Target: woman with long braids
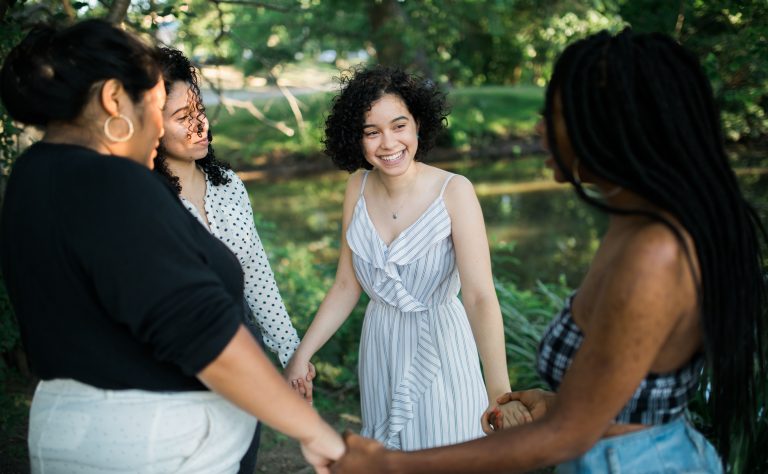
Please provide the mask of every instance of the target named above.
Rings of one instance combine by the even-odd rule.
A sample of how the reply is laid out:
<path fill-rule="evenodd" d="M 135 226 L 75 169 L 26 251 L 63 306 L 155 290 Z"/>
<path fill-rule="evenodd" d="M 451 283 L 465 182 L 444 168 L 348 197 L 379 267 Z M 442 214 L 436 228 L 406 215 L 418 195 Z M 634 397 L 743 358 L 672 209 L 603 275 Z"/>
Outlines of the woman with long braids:
<path fill-rule="evenodd" d="M 748 448 L 759 449 L 752 435 L 760 401 L 765 401 L 759 385 L 766 377 L 765 348 L 766 287 L 760 241 L 765 239 L 763 228 L 741 193 L 724 151 L 721 127 L 710 86 L 696 58 L 668 36 L 658 34 L 635 35 L 628 29 L 615 36 L 602 32 L 570 45 L 558 59 L 547 92 L 543 124 L 539 126 L 556 181 L 569 182 L 583 201 L 609 213 L 609 224 L 586 277 L 544 334 L 539 350 L 538 369 L 553 391 L 510 392 L 498 401 L 522 400 L 536 421 L 482 439 L 450 447 L 410 453 L 390 452 L 370 440 L 355 436 L 347 437 L 348 453 L 336 466 L 335 473 L 425 472 L 522 472 L 558 463 L 564 473 L 721 472 L 730 452 L 732 432 L 745 433 Z M 710 374 L 708 393 L 718 452 L 686 419 L 687 402 L 702 381 L 702 373 Z"/>
<path fill-rule="evenodd" d="M 165 132 L 154 160 L 154 170 L 165 177 L 178 194 L 185 208 L 207 229 L 234 253 L 243 269 L 246 301 L 250 313 L 246 324 L 257 339 L 278 356 L 283 367 L 287 364 L 300 342 L 281 297 L 265 252 L 254 224 L 253 213 L 246 189 L 243 183 L 227 164 L 216 159 L 211 143 L 212 137 L 201 97 L 196 70 L 182 52 L 171 48 L 160 48 L 160 60 L 167 96 L 163 114 Z M 241 462 L 240 472 L 251 474 L 255 467 L 260 429 L 258 425 L 249 449 Z M 314 367 L 309 362 L 304 368 L 300 384 L 292 384 L 311 404 Z"/>

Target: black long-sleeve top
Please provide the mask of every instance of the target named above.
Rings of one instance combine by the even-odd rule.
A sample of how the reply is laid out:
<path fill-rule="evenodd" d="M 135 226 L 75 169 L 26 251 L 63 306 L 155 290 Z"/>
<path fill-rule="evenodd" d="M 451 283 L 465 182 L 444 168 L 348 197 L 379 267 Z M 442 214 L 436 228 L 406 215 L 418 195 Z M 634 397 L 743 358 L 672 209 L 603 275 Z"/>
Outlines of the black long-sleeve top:
<path fill-rule="evenodd" d="M 0 261 L 7 289 L 21 328 L 22 341 L 33 371 L 42 379 L 71 378 L 103 389 L 141 389 L 155 391 L 181 391 L 206 389 L 194 376 L 215 359 L 232 338 L 242 320 L 243 278 L 240 264 L 227 247 L 209 234 L 183 207 L 172 190 L 149 170 L 125 158 L 102 155 L 89 149 L 71 145 L 36 143 L 17 160 L 7 186 L 0 227 Z"/>

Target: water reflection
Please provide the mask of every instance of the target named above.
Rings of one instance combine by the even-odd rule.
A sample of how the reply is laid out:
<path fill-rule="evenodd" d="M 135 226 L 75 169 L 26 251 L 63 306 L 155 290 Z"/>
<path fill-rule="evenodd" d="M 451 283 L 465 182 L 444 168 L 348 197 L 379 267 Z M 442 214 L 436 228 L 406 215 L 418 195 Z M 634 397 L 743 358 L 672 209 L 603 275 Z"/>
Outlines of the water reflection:
<path fill-rule="evenodd" d="M 538 280 L 552 282 L 564 274 L 570 285 L 577 285 L 586 270 L 608 220 L 605 215 L 581 202 L 567 185 L 559 185 L 549 180 L 549 173 L 537 158 L 454 166 L 455 171 L 465 175 L 474 183 L 484 214 L 492 254 L 494 275 L 498 278 L 513 281 L 526 288 Z M 322 241 L 338 242 L 342 203 L 347 173 L 339 172 L 275 183 L 253 182 L 247 184 L 258 219 L 275 225 L 259 228 L 268 244 L 276 245 L 288 241 L 303 245 L 331 250 L 318 253 L 318 259 L 327 262 L 337 259 L 336 245 L 318 245 Z M 768 173 L 741 173 L 739 178 L 745 194 L 753 204 L 764 221 L 768 223 Z"/>

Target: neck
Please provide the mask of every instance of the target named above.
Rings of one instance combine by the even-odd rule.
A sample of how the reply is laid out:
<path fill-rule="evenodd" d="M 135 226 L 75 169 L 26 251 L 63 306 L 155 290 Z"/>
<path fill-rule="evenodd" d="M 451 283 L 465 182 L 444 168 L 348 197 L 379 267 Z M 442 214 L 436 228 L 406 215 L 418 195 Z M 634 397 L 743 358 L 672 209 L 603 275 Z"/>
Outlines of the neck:
<path fill-rule="evenodd" d="M 72 124 L 49 124 L 46 128 L 42 141 L 49 143 L 60 144 L 75 145 L 88 148 L 102 154 L 109 154 L 120 155 L 118 147 L 109 145 L 105 140 L 96 133 L 84 127 Z"/>
<path fill-rule="evenodd" d="M 376 174 L 389 197 L 396 197 L 409 192 L 411 188 L 412 188 L 418 177 L 420 167 L 419 163 L 414 161 L 403 174 L 396 176 L 388 176 L 378 172 Z"/>
<path fill-rule="evenodd" d="M 621 191 L 615 195 L 605 199 L 605 203 L 610 206 L 620 209 L 633 210 L 639 210 L 651 212 L 663 213 L 664 211 L 643 197 L 633 192 L 623 188 Z M 618 216 L 611 214 L 611 219 Z M 608 192 L 606 191 L 600 187 L 601 191 Z"/>
<path fill-rule="evenodd" d="M 166 160 L 166 164 L 170 172 L 179 179 L 179 183 L 182 189 L 182 190 L 192 185 L 195 181 L 201 177 L 203 173 L 196 165 L 196 161 L 178 160 L 167 158 Z"/>

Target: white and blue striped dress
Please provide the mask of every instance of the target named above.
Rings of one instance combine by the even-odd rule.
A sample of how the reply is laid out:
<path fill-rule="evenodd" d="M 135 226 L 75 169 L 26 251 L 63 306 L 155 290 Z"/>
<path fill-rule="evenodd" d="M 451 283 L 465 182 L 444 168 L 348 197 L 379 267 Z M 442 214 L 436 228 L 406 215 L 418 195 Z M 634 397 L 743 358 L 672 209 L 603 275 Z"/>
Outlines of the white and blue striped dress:
<path fill-rule="evenodd" d="M 419 218 L 402 232 L 388 246 L 378 235 L 368 213 L 363 193 L 368 175 L 367 171 L 362 182 L 360 194 L 346 236 L 353 255 L 353 265 L 358 281 L 371 300 L 366 311 L 360 345 L 359 370 L 362 410 L 362 435 L 377 439 L 390 449 L 415 450 L 458 443 L 483 436 L 480 419 L 488 403 L 476 346 L 465 310 L 458 298 L 460 283 L 451 233 L 451 221 L 442 195 L 452 175 L 448 176 L 439 195 Z"/>

